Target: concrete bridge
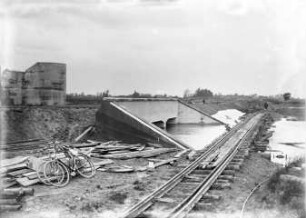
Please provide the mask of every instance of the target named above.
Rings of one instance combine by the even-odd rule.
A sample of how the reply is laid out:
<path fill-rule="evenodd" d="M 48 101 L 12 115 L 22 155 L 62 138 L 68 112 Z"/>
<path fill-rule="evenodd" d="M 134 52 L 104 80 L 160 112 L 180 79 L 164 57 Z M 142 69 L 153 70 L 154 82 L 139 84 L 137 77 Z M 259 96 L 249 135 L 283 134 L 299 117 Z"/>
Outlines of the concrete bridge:
<path fill-rule="evenodd" d="M 172 124 L 189 124 L 193 123 L 210 124 L 214 124 L 218 123 L 225 124 L 220 121 L 208 115 L 181 101 L 177 99 L 170 98 L 142 99 L 112 98 L 108 98 L 105 100 L 113 102 L 117 105 L 138 116 L 144 119 L 149 122 L 157 125 L 162 128 L 166 128 L 167 125 Z"/>
<path fill-rule="evenodd" d="M 166 144 L 164 145 L 176 146 L 182 148 L 189 148 L 189 146 L 175 138 L 175 137 L 163 130 L 169 125 L 178 124 L 225 124 L 218 120 L 190 105 L 180 100 L 173 98 L 148 98 L 144 99 L 140 98 L 105 98 L 101 105 L 100 109 L 97 113 L 96 122 L 97 129 L 101 131 L 101 134 L 107 135 L 109 137 L 124 139 L 130 139 L 151 141 Z"/>

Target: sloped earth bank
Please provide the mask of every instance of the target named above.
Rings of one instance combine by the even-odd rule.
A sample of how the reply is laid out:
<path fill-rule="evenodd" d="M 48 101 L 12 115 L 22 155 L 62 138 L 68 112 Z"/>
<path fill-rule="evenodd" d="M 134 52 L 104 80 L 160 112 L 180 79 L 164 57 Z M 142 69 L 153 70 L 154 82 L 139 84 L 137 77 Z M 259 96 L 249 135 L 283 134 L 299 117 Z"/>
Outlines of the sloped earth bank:
<path fill-rule="evenodd" d="M 4 119 L 0 121 L 5 124 L 5 130 L 3 130 L 6 136 L 6 141 L 10 142 L 14 141 L 25 140 L 36 138 L 52 138 L 63 141 L 70 141 L 80 134 L 87 127 L 94 124 L 95 120 L 95 115 L 97 108 L 92 108 L 88 107 L 84 108 L 80 107 L 33 107 L 10 108 L 10 110 L 5 110 L 1 109 L 1 117 Z"/>

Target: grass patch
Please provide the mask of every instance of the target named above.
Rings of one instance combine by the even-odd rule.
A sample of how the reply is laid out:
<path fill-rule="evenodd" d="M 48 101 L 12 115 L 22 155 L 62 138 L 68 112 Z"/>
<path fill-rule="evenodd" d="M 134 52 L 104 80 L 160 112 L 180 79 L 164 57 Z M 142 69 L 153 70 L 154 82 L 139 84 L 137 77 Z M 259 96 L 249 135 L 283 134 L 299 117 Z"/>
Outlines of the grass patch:
<path fill-rule="evenodd" d="M 134 185 L 134 189 L 140 191 L 144 191 L 145 189 L 145 184 L 142 182 L 138 180 L 137 180 L 132 184 Z"/>
<path fill-rule="evenodd" d="M 111 200 L 115 202 L 120 204 L 124 204 L 124 202 L 127 197 L 127 193 L 119 193 L 118 192 L 111 194 L 112 195 L 108 198 Z"/>
<path fill-rule="evenodd" d="M 291 163 L 286 167 L 278 170 L 269 180 L 267 186 L 268 190 L 274 193 L 274 197 L 276 198 L 276 202 L 282 207 L 286 207 L 295 210 L 300 217 L 306 217 L 305 202 L 304 204 L 305 196 L 305 184 L 298 181 L 292 180 L 286 180 L 280 179 L 281 175 L 285 175 L 290 174 L 290 168 L 295 167 L 299 167 L 305 162 L 305 158 L 299 158 Z"/>

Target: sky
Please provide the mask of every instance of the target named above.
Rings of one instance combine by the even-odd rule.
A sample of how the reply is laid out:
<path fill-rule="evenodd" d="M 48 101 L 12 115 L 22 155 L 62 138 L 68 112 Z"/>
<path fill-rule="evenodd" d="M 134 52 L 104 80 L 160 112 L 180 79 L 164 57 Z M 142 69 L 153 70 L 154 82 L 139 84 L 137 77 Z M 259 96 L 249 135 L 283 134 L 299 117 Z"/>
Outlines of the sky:
<path fill-rule="evenodd" d="M 187 89 L 193 91 L 199 87 L 211 89 L 214 93 L 272 95 L 291 92 L 294 97 L 305 97 L 306 43 L 306 2 L 302 0 L 105 0 L 89 0 L 85 2 L 80 0 L 5 0 L 0 3 L 0 61 L 1 69 L 25 70 L 36 62 L 58 62 L 67 64 L 67 93 L 73 92 L 93 94 L 107 90 L 114 95 L 131 93 L 135 90 L 142 93 L 180 95 Z"/>

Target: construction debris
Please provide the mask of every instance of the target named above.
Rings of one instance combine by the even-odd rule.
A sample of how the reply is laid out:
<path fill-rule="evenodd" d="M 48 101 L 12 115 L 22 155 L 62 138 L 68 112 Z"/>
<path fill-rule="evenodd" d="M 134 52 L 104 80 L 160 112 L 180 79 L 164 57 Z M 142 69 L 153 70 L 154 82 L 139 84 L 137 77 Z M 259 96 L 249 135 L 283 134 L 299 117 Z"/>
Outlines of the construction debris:
<path fill-rule="evenodd" d="M 78 142 L 84 138 L 89 132 L 93 130 L 93 127 L 91 126 L 88 128 L 80 135 L 75 139 L 75 142 Z"/>
<path fill-rule="evenodd" d="M 22 207 L 21 202 L 20 203 L 22 197 L 25 195 L 33 195 L 34 193 L 34 189 L 30 188 L 9 188 L 3 189 L 3 187 L 0 191 L 0 212 L 4 211 L 8 211 L 18 210 Z"/>
<path fill-rule="evenodd" d="M 92 154 L 93 157 L 103 158 L 118 159 L 123 159 L 121 160 L 127 159 L 143 157 L 143 158 L 147 157 L 151 157 L 156 156 L 167 153 L 177 151 L 177 149 L 175 148 L 162 148 L 158 149 L 150 149 L 142 151 L 129 152 L 125 153 L 109 154 L 105 155 L 97 154 Z"/>

